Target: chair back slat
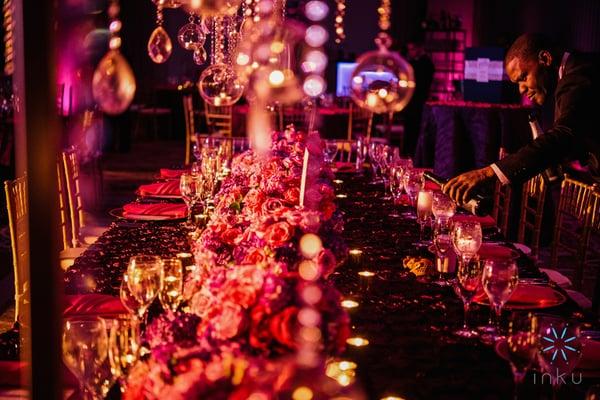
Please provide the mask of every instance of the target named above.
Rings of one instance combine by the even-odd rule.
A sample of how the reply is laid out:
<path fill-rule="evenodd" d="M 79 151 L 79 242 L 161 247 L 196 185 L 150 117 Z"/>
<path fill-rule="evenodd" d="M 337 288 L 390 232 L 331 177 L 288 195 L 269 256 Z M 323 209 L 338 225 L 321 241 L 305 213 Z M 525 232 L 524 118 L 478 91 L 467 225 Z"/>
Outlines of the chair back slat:
<path fill-rule="evenodd" d="M 512 194 L 512 187 L 509 185 L 503 185 L 499 182 L 496 182 L 494 193 L 492 215 L 500 232 L 506 237 L 508 233 L 508 223 L 510 211 L 510 206 Z"/>
<path fill-rule="evenodd" d="M 523 186 L 522 192 L 521 207 L 517 241 L 521 243 L 526 244 L 531 248 L 531 253 L 532 257 L 537 258 L 539 254 L 540 243 L 541 227 L 543 217 L 545 201 L 547 190 L 547 181 L 544 175 L 540 174 L 526 182 Z"/>
<path fill-rule="evenodd" d="M 70 247 L 72 244 L 70 236 L 71 230 L 69 223 L 69 213 L 68 196 L 65 185 L 65 181 L 64 170 L 62 166 L 62 161 L 58 160 L 56 165 L 57 169 L 57 183 L 59 203 L 60 226 L 62 243 L 62 249 L 65 250 Z"/>
<path fill-rule="evenodd" d="M 183 95 L 183 105 L 186 134 L 185 162 L 186 165 L 190 163 L 191 157 L 191 147 L 194 140 L 196 131 L 195 126 L 195 120 L 193 102 L 193 98 L 191 94 Z"/>
<path fill-rule="evenodd" d="M 373 113 L 367 110 L 361 108 L 351 102 L 349 106 L 348 117 L 348 121 L 347 140 L 355 139 L 361 135 L 366 138 L 370 138 L 371 134 L 373 119 Z"/>
<path fill-rule="evenodd" d="M 204 102 L 206 122 L 210 133 L 232 137 L 232 106 L 214 106 Z"/>
<path fill-rule="evenodd" d="M 18 320 L 23 310 L 29 289 L 27 276 L 29 267 L 29 224 L 27 179 L 25 176 L 11 181 L 5 181 L 5 192 L 7 204 L 14 274 L 15 294 L 15 319 Z"/>

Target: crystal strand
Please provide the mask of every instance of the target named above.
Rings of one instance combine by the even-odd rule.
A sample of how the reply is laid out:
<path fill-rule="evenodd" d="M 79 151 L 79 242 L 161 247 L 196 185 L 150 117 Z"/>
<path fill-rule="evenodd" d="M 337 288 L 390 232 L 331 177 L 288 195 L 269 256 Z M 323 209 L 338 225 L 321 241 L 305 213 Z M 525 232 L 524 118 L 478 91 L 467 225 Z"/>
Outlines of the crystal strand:
<path fill-rule="evenodd" d="M 211 61 L 210 65 L 214 65 L 216 61 L 216 43 L 217 39 L 216 30 L 216 18 L 211 19 L 212 24 L 212 28 L 211 49 L 211 55 L 210 57 Z"/>

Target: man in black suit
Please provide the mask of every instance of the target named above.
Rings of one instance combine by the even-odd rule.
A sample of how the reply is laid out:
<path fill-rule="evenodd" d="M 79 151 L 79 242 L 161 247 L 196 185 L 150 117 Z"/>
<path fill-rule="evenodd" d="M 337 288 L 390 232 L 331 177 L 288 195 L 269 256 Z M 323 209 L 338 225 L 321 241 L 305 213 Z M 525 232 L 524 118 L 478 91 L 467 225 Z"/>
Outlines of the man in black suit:
<path fill-rule="evenodd" d="M 554 95 L 555 101 L 555 114 L 553 126 L 529 145 L 489 166 L 468 172 L 453 178 L 444 186 L 444 192 L 458 202 L 466 202 L 471 196 L 473 190 L 485 182 L 498 179 L 504 184 L 511 183 L 521 183 L 550 167 L 566 161 L 578 160 L 587 167 L 591 177 L 600 179 L 600 61 L 596 55 L 572 53 L 555 49 L 545 36 L 534 34 L 524 34 L 517 39 L 506 54 L 505 61 L 505 69 L 510 80 L 518 85 L 521 94 L 528 97 L 535 104 L 542 105 L 549 96 Z"/>

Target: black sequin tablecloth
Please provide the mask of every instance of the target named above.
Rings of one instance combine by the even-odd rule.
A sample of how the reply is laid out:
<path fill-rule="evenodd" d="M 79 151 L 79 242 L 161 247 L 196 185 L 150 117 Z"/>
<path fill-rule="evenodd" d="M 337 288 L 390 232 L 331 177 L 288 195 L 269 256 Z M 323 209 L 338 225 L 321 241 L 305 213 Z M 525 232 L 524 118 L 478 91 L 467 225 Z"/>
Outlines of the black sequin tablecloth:
<path fill-rule="evenodd" d="M 401 260 L 408 255 L 432 256 L 424 249 L 417 249 L 413 244 L 418 238 L 418 225 L 414 219 L 406 217 L 407 207 L 396 206 L 383 198 L 383 188 L 353 174 L 338 175 L 344 181 L 336 190 L 347 197 L 338 197 L 338 206 L 345 215 L 345 239 L 349 247 L 364 250 L 361 265 L 348 261 L 329 277 L 346 298 L 359 302 L 358 307 L 350 310 L 353 334 L 370 340 L 368 346 L 348 348 L 344 357 L 357 362 L 360 381 L 370 399 L 378 399 L 391 395 L 409 399 L 508 399 L 513 397 L 512 375 L 508 364 L 495 353 L 493 346 L 474 339 L 468 340 L 455 337 L 452 332 L 462 325 L 462 303 L 451 288 L 438 286 L 423 278 L 418 278 L 403 269 Z M 152 254 L 167 256 L 189 251 L 188 229 L 178 223 L 130 223 L 117 220 L 106 233 L 78 259 L 65 275 L 65 293 L 103 293 L 117 296 L 121 278 L 130 256 L 136 254 Z M 597 381 L 586 379 L 579 385 L 570 385 L 563 389 L 560 398 L 584 398 L 586 388 Z M 576 304 L 570 300 L 561 306 L 544 311 L 574 318 L 584 318 Z M 525 399 L 550 398 L 550 386 L 528 384 L 524 387 Z M 14 333 L 0 339 L 0 357 L 14 358 Z M 541 272 L 525 259 L 519 261 L 521 277 L 539 277 Z M 474 305 L 472 325 L 487 323 L 489 308 Z M 362 270 L 374 271 L 376 275 L 367 281 L 357 274 Z"/>

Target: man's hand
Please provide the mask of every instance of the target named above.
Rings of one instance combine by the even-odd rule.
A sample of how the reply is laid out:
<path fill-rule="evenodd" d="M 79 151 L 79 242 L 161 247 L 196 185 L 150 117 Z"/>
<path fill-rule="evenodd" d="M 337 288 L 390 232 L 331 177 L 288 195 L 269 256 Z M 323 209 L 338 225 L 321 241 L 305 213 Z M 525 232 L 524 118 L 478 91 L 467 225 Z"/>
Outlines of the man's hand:
<path fill-rule="evenodd" d="M 481 184 L 495 177 L 495 173 L 491 167 L 489 166 L 479 169 L 470 171 L 450 179 L 443 187 L 443 192 L 446 194 L 459 204 L 463 204 L 468 201 L 473 190 Z"/>

